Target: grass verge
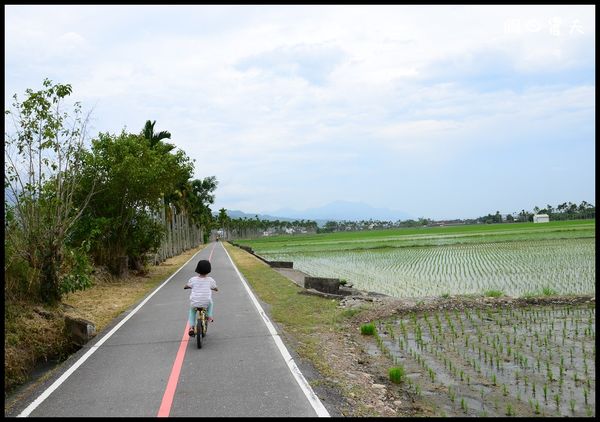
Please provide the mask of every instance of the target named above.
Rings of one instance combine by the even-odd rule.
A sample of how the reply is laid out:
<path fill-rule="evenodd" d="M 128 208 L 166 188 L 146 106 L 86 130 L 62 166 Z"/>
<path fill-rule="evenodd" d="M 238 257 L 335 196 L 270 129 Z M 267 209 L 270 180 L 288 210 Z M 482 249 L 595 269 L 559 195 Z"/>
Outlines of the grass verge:
<path fill-rule="evenodd" d="M 297 353 L 303 358 L 308 359 L 322 375 L 331 376 L 333 371 L 322 358 L 319 337 L 319 332 L 334 330 L 338 321 L 351 314 L 337 307 L 339 301 L 316 296 L 298 294 L 302 289 L 291 281 L 248 253 L 227 243 L 223 243 L 229 254 L 238 268 L 262 302 L 266 303 L 273 321 L 281 326 L 285 332 L 293 336 L 286 338 L 293 342 Z"/>

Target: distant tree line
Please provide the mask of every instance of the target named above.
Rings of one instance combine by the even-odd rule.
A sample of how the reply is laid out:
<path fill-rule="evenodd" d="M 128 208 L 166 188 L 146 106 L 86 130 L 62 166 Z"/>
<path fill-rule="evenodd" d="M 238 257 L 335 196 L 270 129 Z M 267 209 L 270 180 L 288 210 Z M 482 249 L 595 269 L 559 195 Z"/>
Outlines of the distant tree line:
<path fill-rule="evenodd" d="M 422 217 L 415 220 L 411 219 L 394 221 L 374 219 L 354 221 L 350 220 L 328 221 L 320 228 L 315 221 L 307 220 L 286 221 L 272 220 L 262 220 L 256 215 L 254 219 L 248 218 L 231 219 L 223 207 L 216 218 L 217 224 L 223 236 L 228 239 L 246 239 L 272 235 L 310 233 L 329 233 L 351 231 L 379 230 L 397 228 L 410 228 L 452 225 L 481 224 L 525 222 L 532 222 L 534 214 L 548 214 L 551 221 L 558 220 L 589 219 L 595 218 L 595 206 L 583 200 L 579 205 L 569 202 L 561 203 L 555 207 L 548 205 L 543 208 L 535 206 L 532 211 L 522 210 L 518 213 L 502 215 L 498 210 L 493 214 L 471 219 L 435 220 Z"/>
<path fill-rule="evenodd" d="M 344 231 L 353 231 L 376 230 L 405 227 L 422 227 L 430 224 L 434 221 L 426 218 L 420 218 L 417 220 L 409 219 L 403 221 L 399 220 L 395 222 L 391 221 L 369 219 L 369 220 L 352 221 L 348 220 L 336 221 L 327 221 L 323 227 L 318 229 L 318 233 L 328 233 Z"/>
<path fill-rule="evenodd" d="M 496 213 L 472 219 L 436 220 L 425 218 L 391 221 L 380 220 L 340 221 L 327 221 L 323 227 L 317 229 L 318 233 L 326 233 L 350 231 L 377 230 L 395 228 L 409 228 L 451 225 L 480 224 L 524 222 L 532 222 L 534 214 L 549 214 L 550 221 L 563 220 L 586 219 L 595 219 L 595 206 L 583 200 L 579 205 L 571 202 L 565 202 L 554 207 L 548 204 L 543 208 L 535 206 L 532 211 L 522 210 L 518 213 L 503 215 L 497 210 Z"/>
<path fill-rule="evenodd" d="M 226 209 L 222 208 L 216 218 L 217 225 L 223 238 L 228 240 L 241 239 L 248 239 L 274 235 L 289 234 L 302 234 L 317 233 L 318 227 L 317 222 L 310 220 L 306 220 L 282 221 L 277 219 L 273 220 L 260 219 L 257 214 L 254 218 L 232 218 L 227 215 Z"/>
<path fill-rule="evenodd" d="M 543 208 L 535 206 L 532 211 L 527 211 L 523 209 L 518 213 L 508 214 L 503 218 L 498 210 L 494 215 L 490 214 L 477 218 L 472 222 L 479 223 L 487 223 L 485 224 L 498 223 L 527 222 L 532 222 L 535 214 L 548 214 L 550 221 L 563 220 L 590 219 L 595 219 L 595 206 L 583 200 L 579 205 L 571 202 L 565 202 L 554 207 L 549 204 Z"/>
<path fill-rule="evenodd" d="M 15 93 L 11 110 L 5 110 L 5 122 L 13 124 L 5 129 L 5 298 L 57 303 L 65 293 L 88 288 L 91 284 L 91 274 L 94 266 L 104 266 L 113 270 L 116 258 L 127 257 L 131 265 L 143 266 L 149 253 L 155 253 L 164 237 L 165 227 L 159 216 L 170 213 L 173 208 L 189 217 L 188 221 L 208 235 L 215 225 L 209 205 L 213 203 L 217 181 L 214 176 L 193 180 L 194 163 L 186 154 L 164 140 L 172 137 L 168 131 L 155 132 L 155 122 L 147 121 L 141 132 L 131 133 L 123 129 L 120 134 L 100 133 L 92 139 L 90 148 L 86 147 L 88 115 L 83 117 L 80 104 L 76 102 L 71 108 L 63 104 L 73 90 L 69 84 L 55 84 L 45 78 L 42 90 L 27 89 L 25 98 L 21 103 Z"/>

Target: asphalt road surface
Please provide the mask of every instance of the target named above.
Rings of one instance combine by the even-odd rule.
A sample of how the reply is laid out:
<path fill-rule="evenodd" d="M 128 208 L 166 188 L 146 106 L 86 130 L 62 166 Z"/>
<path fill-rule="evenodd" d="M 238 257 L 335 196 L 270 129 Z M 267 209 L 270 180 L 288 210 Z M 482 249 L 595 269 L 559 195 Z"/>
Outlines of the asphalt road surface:
<path fill-rule="evenodd" d="M 330 416 L 308 385 L 222 245 L 218 242 L 207 245 L 170 278 L 136 307 L 124 315 L 66 362 L 56 374 L 39 388 L 29 402 L 19 404 L 13 413 L 18 416 L 68 417 L 136 417 L 170 416 L 175 417 L 257 417 Z M 210 259 L 212 266 L 211 276 L 216 280 L 219 291 L 213 293 L 215 322 L 210 323 L 201 349 L 197 348 L 195 339 L 188 337 L 186 328 L 190 291 L 182 288 L 192 275 L 199 259 Z"/>

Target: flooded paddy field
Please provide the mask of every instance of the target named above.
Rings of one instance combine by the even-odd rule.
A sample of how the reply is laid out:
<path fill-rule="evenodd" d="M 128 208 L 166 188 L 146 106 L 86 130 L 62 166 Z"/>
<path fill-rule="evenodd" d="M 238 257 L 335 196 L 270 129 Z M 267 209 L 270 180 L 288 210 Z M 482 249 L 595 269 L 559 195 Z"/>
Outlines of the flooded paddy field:
<path fill-rule="evenodd" d="M 539 305 L 493 308 L 453 309 L 437 309 L 412 312 L 376 321 L 374 349 L 390 358 L 390 367 L 401 367 L 403 375 L 401 383 L 429 406 L 434 414 L 440 416 L 544 416 L 595 417 L 595 302 L 581 304 Z"/>

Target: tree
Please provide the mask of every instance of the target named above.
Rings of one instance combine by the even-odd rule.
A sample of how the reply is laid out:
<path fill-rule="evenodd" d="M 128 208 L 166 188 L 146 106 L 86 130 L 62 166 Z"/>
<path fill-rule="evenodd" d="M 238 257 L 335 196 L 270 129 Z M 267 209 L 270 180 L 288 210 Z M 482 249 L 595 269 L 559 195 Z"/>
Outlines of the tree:
<path fill-rule="evenodd" d="M 229 221 L 230 220 L 225 208 L 221 208 L 218 215 L 217 220 L 218 223 L 221 228 L 223 237 L 226 238 L 226 227 Z"/>
<path fill-rule="evenodd" d="M 204 236 L 204 242 L 207 242 L 213 223 L 212 212 L 209 206 L 214 203 L 214 191 L 219 183 L 214 175 L 203 179 L 195 179 L 190 182 L 190 190 L 191 194 L 189 198 L 190 210 L 191 219 L 202 229 Z"/>
<path fill-rule="evenodd" d="M 502 218 L 500 212 L 498 211 L 496 211 L 496 213 L 493 217 L 493 222 L 496 223 L 500 223 L 502 222 Z"/>
<path fill-rule="evenodd" d="M 82 160 L 89 116 L 83 117 L 80 103 L 75 102 L 71 111 L 63 111 L 64 100 L 73 92 L 70 84 L 56 84 L 45 78 L 41 91 L 26 90 L 27 98 L 21 104 L 15 94 L 11 110 L 5 110 L 6 116 L 11 117 L 15 130 L 14 134 L 5 134 L 5 188 L 9 191 L 14 202 L 9 207 L 10 222 L 6 228 L 5 243 L 9 252 L 5 258 L 5 270 L 17 261 L 25 261 L 31 270 L 34 279 L 27 281 L 27 291 L 32 286 L 38 286 L 38 292 L 26 292 L 37 296 L 46 303 L 55 303 L 60 300 L 63 293 L 87 287 L 91 284 L 84 250 L 70 249 L 66 244 L 95 190 L 95 183 L 91 183 L 79 202 L 74 204 L 74 195 L 82 177 Z"/>
<path fill-rule="evenodd" d="M 171 133 L 167 131 L 163 131 L 156 133 L 154 131 L 154 126 L 156 121 L 151 122 L 150 120 L 147 120 L 143 129 L 143 135 L 145 139 L 149 142 L 150 148 L 156 149 L 160 149 L 165 152 L 169 152 L 176 147 L 174 145 L 162 142 L 163 139 L 171 139 Z"/>
<path fill-rule="evenodd" d="M 522 210 L 519 214 L 519 221 L 522 222 L 527 222 L 528 220 L 529 215 L 523 208 Z"/>
<path fill-rule="evenodd" d="M 109 266 L 115 274 L 119 274 L 118 260 L 125 256 L 135 259 L 142 257 L 148 252 L 155 252 L 160 245 L 162 237 L 162 222 L 149 216 L 155 216 L 163 205 L 158 199 L 163 197 L 166 192 L 172 192 L 180 180 L 190 178 L 193 171 L 193 164 L 182 150 L 172 154 L 152 147 L 142 135 L 123 132 L 119 136 L 101 132 L 92 142 L 92 150 L 84 155 L 84 176 L 80 188 L 80 198 L 87 190 L 89 185 L 95 182 L 100 190 L 92 199 L 88 208 L 79 225 L 76 240 L 80 241 L 92 237 L 92 252 L 96 263 Z"/>

